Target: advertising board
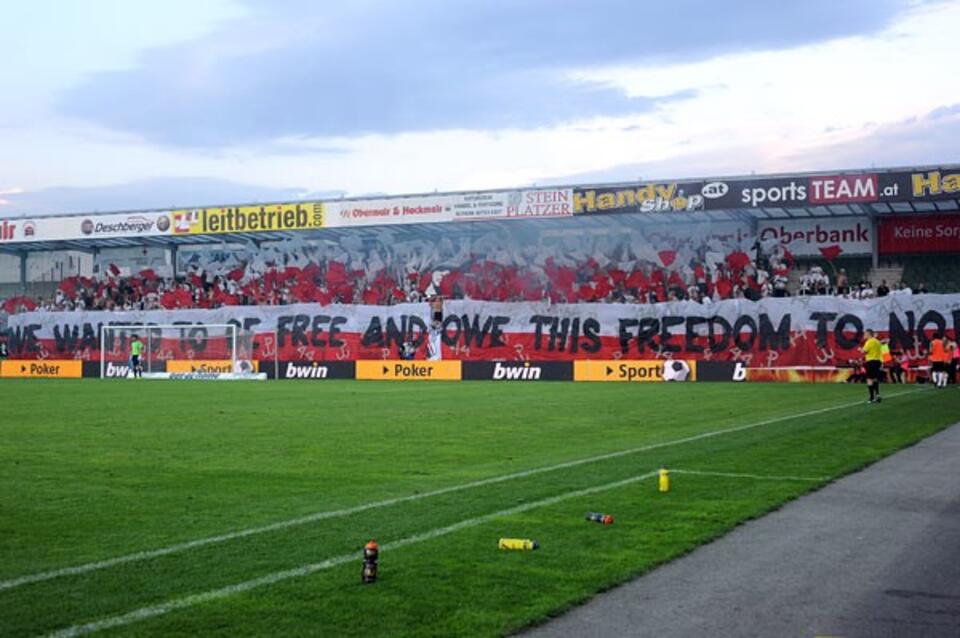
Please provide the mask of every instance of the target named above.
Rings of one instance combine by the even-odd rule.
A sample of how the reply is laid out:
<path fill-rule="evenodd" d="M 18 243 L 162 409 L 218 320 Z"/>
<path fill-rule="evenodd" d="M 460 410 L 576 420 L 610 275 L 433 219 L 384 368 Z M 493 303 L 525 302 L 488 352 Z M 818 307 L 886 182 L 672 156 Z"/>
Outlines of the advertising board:
<path fill-rule="evenodd" d="M 153 237 L 170 235 L 172 226 L 172 214 L 168 211 L 87 215 L 81 216 L 28 217 L 5 220 L 0 220 L 0 242 L 33 242 L 66 240 Z"/>
<path fill-rule="evenodd" d="M 5 360 L 0 362 L 0 376 L 7 378 L 82 378 L 82 362 L 78 360 Z"/>
<path fill-rule="evenodd" d="M 582 381 L 629 382 L 662 382 L 666 380 L 683 381 L 691 381 L 696 380 L 696 361 L 672 360 L 583 360 L 574 362 L 574 380 Z M 666 370 L 667 366 L 673 366 L 677 365 L 671 370 Z"/>
<path fill-rule="evenodd" d="M 758 238 L 762 241 L 775 238 L 795 256 L 820 256 L 824 249 L 834 249 L 834 253 L 846 255 L 868 255 L 872 253 L 872 238 L 873 232 L 869 218 L 864 217 L 840 217 L 836 218 L 811 218 L 795 220 L 764 220 L 758 223 Z"/>
<path fill-rule="evenodd" d="M 373 361 L 365 360 L 356 362 L 356 378 L 367 380 L 420 381 L 455 380 L 461 380 L 461 361 L 437 361 L 379 360 Z"/>
<path fill-rule="evenodd" d="M 437 223 L 507 219 L 526 219 L 569 216 L 573 214 L 573 189 L 555 188 L 508 191 L 483 191 L 469 193 L 336 201 L 327 204 L 327 226 L 334 227 L 389 225 L 419 223 Z"/>
<path fill-rule="evenodd" d="M 468 361 L 463 363 L 462 376 L 464 380 L 522 381 L 557 381 L 573 379 L 573 363 L 568 361 L 549 361 L 533 362 L 529 361 L 493 362 Z"/>
<path fill-rule="evenodd" d="M 960 252 L 960 214 L 908 217 L 898 217 L 881 220 L 878 231 L 878 249 L 881 254 L 914 253 Z"/>
<path fill-rule="evenodd" d="M 279 203 L 263 205 L 211 208 L 187 209 L 172 211 L 173 233 L 177 235 L 230 233 L 246 233 L 316 229 L 324 227 L 324 204 L 320 202 L 300 202 L 296 203 Z"/>

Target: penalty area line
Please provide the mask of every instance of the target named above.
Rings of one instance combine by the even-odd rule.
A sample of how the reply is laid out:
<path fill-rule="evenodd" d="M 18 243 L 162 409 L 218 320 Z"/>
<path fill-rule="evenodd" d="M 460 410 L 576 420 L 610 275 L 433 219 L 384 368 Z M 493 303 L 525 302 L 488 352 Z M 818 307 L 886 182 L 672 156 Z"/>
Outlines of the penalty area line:
<path fill-rule="evenodd" d="M 127 625 L 205 603 L 218 600 L 275 583 L 305 576 L 336 567 L 359 558 L 361 553 L 357 551 L 327 559 L 323 561 L 273 573 L 232 585 L 171 600 L 155 605 L 143 607 L 127 613 L 88 623 L 75 625 L 47 634 L 47 638 L 71 638 Z M 463 520 L 448 526 L 440 527 L 383 544 L 381 550 L 392 550 L 430 540 L 461 530 L 478 526 L 496 519 L 559 503 L 563 501 L 625 486 L 657 476 L 656 470 L 622 480 L 573 491 L 480 516 Z"/>
<path fill-rule="evenodd" d="M 572 460 L 553 465 L 538 467 L 420 493 L 370 502 L 342 509 L 318 512 L 299 517 L 171 545 L 73 566 L 35 573 L 0 581 L 0 592 L 30 584 L 97 571 L 125 564 L 157 558 L 198 548 L 312 523 L 328 519 L 349 516 L 367 511 L 430 498 L 573 467 L 699 441 L 719 436 L 736 433 L 792 420 L 863 405 L 863 401 L 855 401 L 763 420 L 748 424 L 710 431 L 677 439 Z M 888 399 L 918 391 L 915 389 L 890 395 Z"/>

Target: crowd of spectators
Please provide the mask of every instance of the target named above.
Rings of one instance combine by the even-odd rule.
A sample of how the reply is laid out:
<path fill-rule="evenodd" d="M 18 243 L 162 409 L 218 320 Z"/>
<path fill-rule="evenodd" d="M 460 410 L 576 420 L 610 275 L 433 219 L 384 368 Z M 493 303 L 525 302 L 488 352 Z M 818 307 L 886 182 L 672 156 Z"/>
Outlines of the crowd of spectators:
<path fill-rule="evenodd" d="M 909 295 L 914 293 L 923 294 L 929 292 L 923 282 L 917 286 L 915 290 L 903 282 L 895 282 L 892 289 L 884 279 L 876 288 L 869 280 L 864 278 L 857 282 L 850 281 L 845 268 L 838 269 L 832 281 L 830 277 L 820 265 L 813 265 L 799 278 L 798 295 L 834 295 L 852 299 L 869 299 L 885 297 L 889 295 Z"/>
<path fill-rule="evenodd" d="M 759 243 L 751 237 L 717 235 L 707 230 L 679 234 L 667 232 L 628 232 L 616 237 L 605 235 L 538 237 L 531 241 L 494 233 L 478 237 L 449 237 L 433 243 L 422 239 L 399 241 L 386 230 L 378 240 L 365 242 L 348 235 L 337 244 L 295 240 L 267 246 L 194 253 L 184 259 L 177 277 L 148 268 L 132 274 L 117 264 L 106 264 L 95 277 L 71 276 L 61 281 L 54 295 L 43 298 L 16 297 L 0 302 L 2 311 L 140 310 L 218 307 L 232 305 L 282 305 L 296 303 L 391 305 L 434 298 L 515 301 L 652 303 L 684 299 L 704 303 L 733 298 L 757 299 L 770 296 L 788 296 L 788 281 L 794 259 L 778 241 Z M 865 284 L 851 287 L 842 268 L 833 280 L 817 265 L 800 277 L 799 294 L 841 294 L 864 299 L 882 293 Z"/>

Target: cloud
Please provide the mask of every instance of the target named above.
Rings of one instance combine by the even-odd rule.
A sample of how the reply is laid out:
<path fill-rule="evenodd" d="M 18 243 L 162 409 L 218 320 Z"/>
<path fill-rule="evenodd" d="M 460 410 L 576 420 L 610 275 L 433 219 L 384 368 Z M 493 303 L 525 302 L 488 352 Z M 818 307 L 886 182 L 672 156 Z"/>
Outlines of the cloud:
<path fill-rule="evenodd" d="M 558 4 L 552 0 L 475 0 L 454 5 L 444 0 L 415 0 L 403 3 L 360 0 L 318 10 L 315 2 L 247 0 L 247 16 L 200 40 L 148 51 L 134 68 L 97 73 L 61 96 L 60 111 L 161 144 L 188 147 L 218 147 L 263 142 L 280 137 L 347 137 L 365 134 L 462 129 L 530 129 L 590 118 L 648 112 L 664 104 L 695 97 L 697 87 L 658 93 L 655 86 L 645 95 L 629 95 L 618 87 L 583 79 L 576 70 L 614 64 L 656 65 L 705 59 L 736 51 L 779 49 L 880 30 L 902 11 L 917 4 L 916 0 L 816 0 L 772 4 L 765 0 L 705 3 L 698 0 L 652 3 L 618 0 Z"/>
<path fill-rule="evenodd" d="M 771 154 L 767 148 L 750 144 L 682 154 L 660 160 L 625 163 L 595 170 L 541 176 L 533 181 L 540 186 L 668 179 L 771 172 L 812 171 L 952 163 L 960 160 L 960 102 L 936 108 L 924 115 L 885 125 L 860 127 L 855 131 L 836 126 L 823 144 L 799 150 L 784 147 L 779 154 Z M 302 188 L 274 188 L 216 178 L 158 178 L 97 187 L 59 187 L 31 191 L 13 187 L 0 189 L 0 216 L 30 216 L 65 213 L 122 210 L 319 198 L 328 199 L 348 195 L 345 191 L 312 191 Z M 383 196 L 382 192 L 353 192 L 353 196 Z M 507 186 L 502 180 L 490 185 Z"/>
<path fill-rule="evenodd" d="M 689 153 L 658 160 L 620 164 L 599 169 L 562 175 L 542 177 L 534 181 L 539 186 L 652 181 L 726 175 L 740 175 L 750 171 L 749 166 L 762 166 L 767 159 L 761 152 L 754 148 L 747 146 L 714 151 Z"/>
<path fill-rule="evenodd" d="M 899 122 L 877 126 L 867 126 L 859 135 L 787 156 L 789 162 L 818 168 L 858 168 L 876 166 L 901 166 L 956 163 L 960 162 L 960 103 L 940 107 L 921 117 L 909 118 Z"/>
<path fill-rule="evenodd" d="M 753 146 L 730 147 L 710 152 L 685 154 L 662 160 L 617 165 L 597 170 L 540 178 L 537 185 L 556 185 L 692 178 L 699 177 L 742 175 L 752 171 L 759 173 L 844 170 L 960 163 L 960 103 L 938 107 L 925 115 L 885 125 L 869 125 L 853 132 L 834 128 L 835 139 L 799 151 L 785 148 L 780 155 L 772 155 L 766 148 Z"/>
<path fill-rule="evenodd" d="M 213 178 L 156 178 L 106 186 L 82 188 L 78 187 L 61 187 L 5 194 L 6 204 L 1 210 L 4 216 L 33 216 L 85 212 L 187 207 L 250 202 L 274 202 L 315 198 L 334 198 L 343 195 L 342 191 L 311 192 L 304 189 L 266 187 Z"/>

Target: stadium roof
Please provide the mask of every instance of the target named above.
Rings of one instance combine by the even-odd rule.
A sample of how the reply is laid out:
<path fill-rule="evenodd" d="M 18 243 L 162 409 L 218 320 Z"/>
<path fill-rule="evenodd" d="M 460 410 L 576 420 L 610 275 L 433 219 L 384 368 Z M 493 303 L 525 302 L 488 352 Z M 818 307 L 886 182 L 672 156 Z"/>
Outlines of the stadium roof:
<path fill-rule="evenodd" d="M 176 209 L 155 209 L 0 219 L 0 252 L 10 253 L 157 246 L 164 247 L 229 243 L 268 242 L 294 238 L 337 240 L 345 235 L 375 238 L 387 227 L 394 238 L 437 238 L 455 229 L 458 234 L 486 233 L 492 230 L 512 231 L 609 227 L 613 230 L 666 222 L 693 223 L 862 216 L 872 217 L 960 211 L 960 164 L 934 166 L 609 183 L 399 195 L 379 198 L 348 198 L 314 201 L 295 201 L 273 204 L 251 203 Z M 247 220 L 258 216 L 262 229 L 242 231 L 229 228 L 234 214 Z M 301 215 L 289 225 L 283 215 Z"/>

